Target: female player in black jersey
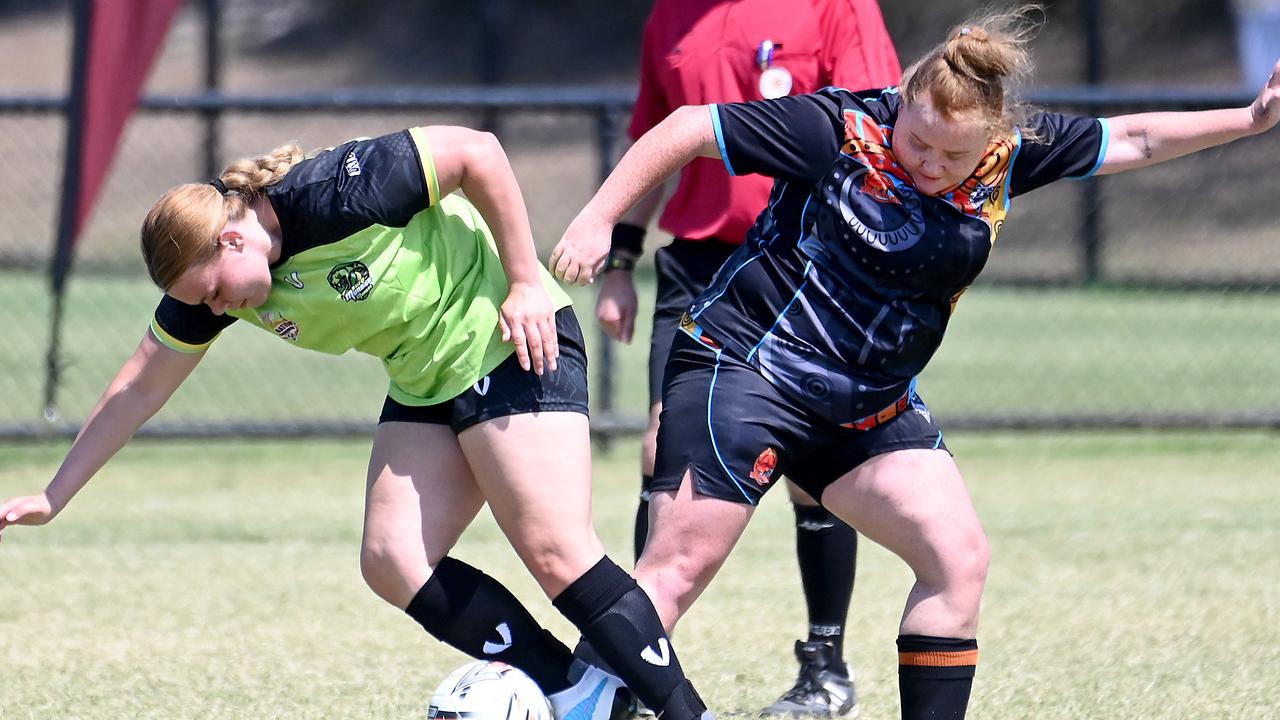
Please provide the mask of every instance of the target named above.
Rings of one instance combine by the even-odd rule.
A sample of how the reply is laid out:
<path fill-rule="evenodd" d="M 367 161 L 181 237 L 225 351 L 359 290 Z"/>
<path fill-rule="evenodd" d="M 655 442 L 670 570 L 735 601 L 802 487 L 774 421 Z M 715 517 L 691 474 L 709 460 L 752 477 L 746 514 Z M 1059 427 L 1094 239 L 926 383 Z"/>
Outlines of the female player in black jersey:
<path fill-rule="evenodd" d="M 784 473 L 849 524 L 904 559 L 916 576 L 901 621 L 898 642 L 902 717 L 911 720 L 964 717 L 977 661 L 976 628 L 988 564 L 988 544 L 961 476 L 915 387 L 915 379 L 938 347 L 954 303 L 982 270 L 1013 198 L 1056 180 L 1137 169 L 1268 130 L 1280 121 L 1280 65 L 1250 107 L 1200 112 L 1139 114 L 1100 120 L 1026 111 L 1016 98 L 1015 81 L 1029 72 L 1030 5 L 963 24 L 906 72 L 898 88 L 857 93 L 836 89 L 775 100 L 680 108 L 636 143 L 566 232 L 549 261 L 557 276 L 576 283 L 592 279 L 606 257 L 611 228 L 631 205 L 696 156 L 722 158 L 730 173 L 758 173 L 776 178 L 769 203 L 741 246 L 685 315 L 666 368 L 649 543 L 636 567 L 636 578 L 652 597 L 669 630 L 706 586 L 742 532 L 760 496 Z"/>
<path fill-rule="evenodd" d="M 608 558 L 591 524 L 585 349 L 567 297 L 537 260 L 522 196 L 504 152 L 493 135 L 456 127 L 426 127 L 348 143 L 306 159 L 294 145 L 229 166 L 215 182 L 175 187 L 157 202 L 142 225 L 142 249 L 151 278 L 165 291 L 149 330 L 88 418 L 45 492 L 0 502 L 0 531 L 10 524 L 39 525 L 49 522 L 187 378 L 218 334 L 235 320 L 253 324 L 296 346 L 337 354 L 353 349 L 380 357 L 391 381 L 370 454 L 360 565 L 368 586 L 439 639 L 474 657 L 504 661 L 527 672 L 550 697 L 558 717 L 606 720 L 620 683 L 599 668 L 575 664 L 569 648 L 549 634 L 501 583 L 448 553 L 485 503 L 515 550 L 555 606 L 601 649 L 602 656 L 645 703 L 681 720 L 696 720 L 705 710 L 682 673 L 653 604 L 630 576 Z M 642 659 L 650 647 L 662 647 L 661 666 Z"/>

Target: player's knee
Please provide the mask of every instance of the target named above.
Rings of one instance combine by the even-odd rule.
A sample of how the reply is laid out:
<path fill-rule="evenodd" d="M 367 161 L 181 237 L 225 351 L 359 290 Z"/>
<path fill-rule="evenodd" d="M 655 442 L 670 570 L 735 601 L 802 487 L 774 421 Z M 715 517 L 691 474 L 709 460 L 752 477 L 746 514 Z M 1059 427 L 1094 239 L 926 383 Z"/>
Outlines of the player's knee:
<path fill-rule="evenodd" d="M 530 573 L 544 590 L 550 594 L 566 587 L 583 575 L 604 555 L 603 546 L 593 533 L 579 540 L 569 541 L 551 540 L 525 544 L 519 552 Z"/>
<path fill-rule="evenodd" d="M 987 538 L 980 528 L 967 533 L 952 547 L 946 566 L 947 584 L 962 596 L 976 605 L 984 589 L 990 565 L 990 550 Z"/>
<path fill-rule="evenodd" d="M 661 596 L 662 600 L 683 608 L 691 602 L 690 596 L 696 595 L 697 588 L 701 586 L 707 568 L 694 557 L 686 553 L 669 554 L 664 552 L 660 557 L 649 557 L 646 551 L 646 556 L 636 568 L 636 579 Z"/>
<path fill-rule="evenodd" d="M 397 580 L 398 575 L 393 553 L 383 542 L 367 542 L 362 544 L 360 552 L 360 566 L 361 574 L 367 586 L 379 597 L 394 604 L 398 599 L 398 590 L 404 584 Z"/>

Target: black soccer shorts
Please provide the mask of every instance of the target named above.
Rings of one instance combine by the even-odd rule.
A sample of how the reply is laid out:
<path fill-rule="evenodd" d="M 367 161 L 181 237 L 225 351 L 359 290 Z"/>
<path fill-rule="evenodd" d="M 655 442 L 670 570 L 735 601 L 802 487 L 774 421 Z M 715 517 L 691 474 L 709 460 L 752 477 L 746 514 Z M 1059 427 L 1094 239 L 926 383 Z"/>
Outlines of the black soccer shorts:
<path fill-rule="evenodd" d="M 564 411 L 588 414 L 587 360 L 582 331 L 570 306 L 557 311 L 555 316 L 560 353 L 555 371 L 546 371 L 540 376 L 532 371 L 522 369 L 514 353 L 481 380 L 458 396 L 445 402 L 426 406 L 406 406 L 387 396 L 378 422 L 408 422 L 449 425 L 456 434 L 483 421 L 524 413 Z"/>
<path fill-rule="evenodd" d="M 866 431 L 834 424 L 785 398 L 754 368 L 691 339 L 685 332 L 677 332 L 668 363 L 657 444 L 657 459 L 652 491 L 677 491 L 686 470 L 691 471 L 695 491 L 701 495 L 755 505 L 783 474 L 819 502 L 826 487 L 874 456 L 904 449 L 947 449 L 926 405 L 912 389 L 891 419 Z"/>

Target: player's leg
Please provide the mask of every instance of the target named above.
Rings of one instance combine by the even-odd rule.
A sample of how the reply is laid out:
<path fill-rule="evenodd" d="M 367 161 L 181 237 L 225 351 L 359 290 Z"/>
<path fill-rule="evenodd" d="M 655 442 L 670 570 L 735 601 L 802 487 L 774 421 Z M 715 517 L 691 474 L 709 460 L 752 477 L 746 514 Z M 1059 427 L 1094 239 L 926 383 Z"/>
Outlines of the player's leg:
<path fill-rule="evenodd" d="M 677 491 L 654 491 L 651 502 L 651 515 L 654 520 L 649 542 L 636 567 L 636 579 L 652 598 L 666 628 L 669 632 L 707 586 L 726 559 L 744 530 L 754 510 L 752 505 L 724 500 L 694 493 L 694 480 L 686 474 Z"/>
<path fill-rule="evenodd" d="M 905 605 L 898 642 L 900 695 L 904 720 L 932 718 L 963 719 L 977 663 L 976 627 L 989 558 L 988 544 L 963 480 L 951 456 L 945 450 L 911 449 L 890 452 L 873 457 L 829 486 L 822 495 L 824 504 L 865 536 L 893 551 L 909 565 L 917 578 Z"/>
<path fill-rule="evenodd" d="M 639 558 L 643 550 L 648 530 L 648 508 L 656 455 L 656 441 L 662 407 L 661 398 L 666 364 L 680 319 L 699 293 L 709 285 L 715 273 L 736 247 L 716 241 L 694 241 L 675 239 L 669 246 L 659 249 L 655 254 L 656 295 L 648 361 L 649 415 L 641 446 L 641 491 L 635 519 L 634 540 L 635 557 Z"/>
<path fill-rule="evenodd" d="M 649 511 L 656 450 L 656 442 L 662 405 L 659 399 L 651 404 L 647 424 L 641 439 L 641 485 L 635 518 L 633 537 L 634 558 L 638 559 L 642 553 L 647 540 L 649 525 Z M 653 354 L 650 358 L 650 377 L 653 378 Z"/>
<path fill-rule="evenodd" d="M 802 432 L 803 421 L 790 413 L 769 383 L 753 368 L 737 362 L 680 332 L 675 337 L 668 365 L 651 505 L 652 524 L 649 541 L 636 567 L 637 579 L 653 598 L 666 627 L 670 630 L 707 586 L 739 538 L 763 494 L 778 480 L 789 449 Z"/>
<path fill-rule="evenodd" d="M 763 715 L 846 715 L 854 712 L 858 702 L 852 676 L 844 660 L 843 645 L 846 622 L 853 589 L 856 565 L 857 533 L 792 482 L 788 482 L 787 487 L 795 516 L 796 552 L 808 619 L 808 638 L 795 643 L 795 655 L 800 667 L 794 685 L 777 700 L 762 711 Z"/>
<path fill-rule="evenodd" d="M 651 601 L 634 579 L 607 557 L 591 523 L 591 468 L 589 427 L 586 412 L 586 362 L 581 333 L 570 310 L 557 315 L 561 353 L 556 371 L 537 376 L 509 363 L 492 372 L 484 398 L 473 397 L 475 408 L 457 439 L 502 531 L 554 605 L 576 626 L 632 691 L 652 707 L 661 708 L 675 720 L 691 720 L 706 711 L 685 677 Z M 551 697 L 559 715 L 567 715 L 578 701 L 588 702 L 582 711 L 598 718 L 609 714 L 612 694 L 592 693 L 597 682 L 610 686 L 607 678 L 591 674 L 582 676 L 566 697 Z"/>
<path fill-rule="evenodd" d="M 400 417 L 378 424 L 369 469 L 361 563 L 362 574 L 376 594 L 408 614 L 436 638 L 475 658 L 502 660 L 527 672 L 547 693 L 567 688 L 571 654 L 567 647 L 544 630 L 513 595 L 497 580 L 447 554 L 484 502 L 450 426 L 430 421 L 431 408 L 407 408 L 390 401 L 383 417 Z"/>

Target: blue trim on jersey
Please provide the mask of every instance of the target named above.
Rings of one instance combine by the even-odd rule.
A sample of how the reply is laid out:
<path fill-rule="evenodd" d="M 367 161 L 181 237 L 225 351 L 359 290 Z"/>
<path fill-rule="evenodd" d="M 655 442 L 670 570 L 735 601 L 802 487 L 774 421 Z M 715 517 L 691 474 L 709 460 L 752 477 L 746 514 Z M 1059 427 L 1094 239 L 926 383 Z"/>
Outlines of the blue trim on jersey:
<path fill-rule="evenodd" d="M 719 111 L 719 105 L 713 103 L 708 106 L 710 111 L 713 126 L 713 130 L 722 160 L 730 176 L 736 176 L 737 174 L 731 165 L 725 145 Z"/>
<path fill-rule="evenodd" d="M 733 270 L 725 280 L 724 287 L 718 294 L 707 300 L 702 309 L 690 315 L 693 319 L 697 319 L 704 312 L 727 291 L 735 275 L 747 265 L 761 257 L 764 253 L 761 251 L 743 261 L 738 267 Z M 723 265 L 720 270 L 716 273 L 717 280 L 720 272 L 724 270 Z"/>
<path fill-rule="evenodd" d="M 1104 162 L 1109 143 L 1111 132 L 1109 123 L 1106 118 L 1098 118 L 1102 133 L 1101 143 L 1097 160 L 1094 166 L 1084 175 L 1078 179 L 1083 179 L 1091 177 L 1101 168 Z"/>
<path fill-rule="evenodd" d="M 807 234 L 807 227 L 805 224 L 805 217 L 807 213 L 807 209 L 814 197 L 814 193 L 810 192 L 807 196 L 806 201 L 802 208 L 799 219 L 799 228 L 801 233 Z"/>
<path fill-rule="evenodd" d="M 1023 138 L 1020 128 L 1015 128 L 1015 146 L 1007 168 L 1005 179 L 1003 184 L 1004 210 L 1008 212 L 1011 202 L 1011 182 L 1013 174 L 1013 169 L 1023 144 Z"/>
<path fill-rule="evenodd" d="M 808 281 L 813 263 L 811 259 L 806 265 L 803 275 L 803 281 L 794 293 L 793 297 L 780 312 L 771 326 L 762 336 L 758 342 L 753 346 L 746 356 L 746 360 L 750 362 L 756 352 L 766 339 L 770 336 L 794 303 L 797 301 L 802 294 Z"/>
<path fill-rule="evenodd" d="M 707 406 L 707 417 L 708 436 L 711 442 L 712 449 L 725 474 L 743 496 L 747 503 L 753 506 L 757 504 L 738 481 L 728 467 L 719 450 L 716 440 L 712 418 L 714 394 L 714 390 L 721 364 L 721 350 L 714 350 L 716 359 L 712 380 L 709 387 Z"/>

